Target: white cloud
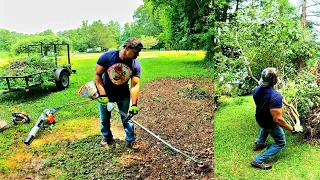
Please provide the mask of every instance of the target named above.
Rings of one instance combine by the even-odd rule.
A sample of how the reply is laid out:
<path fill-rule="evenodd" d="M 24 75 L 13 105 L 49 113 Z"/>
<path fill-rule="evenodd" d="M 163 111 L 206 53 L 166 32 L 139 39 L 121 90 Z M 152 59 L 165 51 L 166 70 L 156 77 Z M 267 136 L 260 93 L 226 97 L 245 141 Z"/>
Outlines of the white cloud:
<path fill-rule="evenodd" d="M 87 20 L 91 23 L 100 19 L 104 24 L 112 20 L 117 21 L 122 25 L 127 22 L 132 22 L 133 20 L 132 16 L 137 7 L 144 4 L 142 0 L 0 0 L 0 27 L 11 31 L 15 31 L 19 33 L 37 33 L 49 29 L 53 30 L 55 32 L 71 29 L 76 29 L 82 24 L 82 20 Z"/>

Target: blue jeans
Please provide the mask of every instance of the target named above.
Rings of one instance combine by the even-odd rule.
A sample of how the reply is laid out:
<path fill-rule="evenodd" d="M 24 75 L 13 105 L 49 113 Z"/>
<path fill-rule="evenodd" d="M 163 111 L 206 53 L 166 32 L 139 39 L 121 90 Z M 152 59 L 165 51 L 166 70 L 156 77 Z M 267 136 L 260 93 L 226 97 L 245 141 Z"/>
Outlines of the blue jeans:
<path fill-rule="evenodd" d="M 267 129 L 262 128 L 259 135 L 257 140 L 257 144 L 264 145 L 269 134 L 271 135 L 275 142 L 275 144 L 273 144 L 262 154 L 255 157 L 254 156 L 254 161 L 258 162 L 259 163 L 265 162 L 267 159 L 276 154 L 281 150 L 283 149 L 286 143 L 285 136 L 283 129 L 279 126 L 278 125 L 273 128 Z"/>
<path fill-rule="evenodd" d="M 103 137 L 104 137 L 110 140 L 111 138 L 112 140 L 113 136 L 110 128 L 110 124 L 111 112 L 108 111 L 106 106 L 105 108 L 102 104 L 98 103 L 99 110 L 100 114 L 100 129 Z M 132 122 L 128 121 L 127 123 L 123 124 L 124 129 L 126 134 L 126 138 L 125 139 L 127 142 L 131 142 L 135 140 L 134 131 L 134 127 Z M 129 97 L 117 102 L 116 102 L 118 107 L 120 111 L 124 112 L 126 115 L 128 112 L 130 101 L 130 97 Z M 122 123 L 125 119 L 125 117 L 121 115 L 121 117 Z"/>

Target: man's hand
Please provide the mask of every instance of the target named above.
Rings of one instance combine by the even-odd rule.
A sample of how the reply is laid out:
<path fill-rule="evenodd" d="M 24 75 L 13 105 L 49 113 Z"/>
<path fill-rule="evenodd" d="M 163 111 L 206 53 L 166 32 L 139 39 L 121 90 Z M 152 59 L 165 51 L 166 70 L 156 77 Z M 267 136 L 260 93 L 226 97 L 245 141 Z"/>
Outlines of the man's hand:
<path fill-rule="evenodd" d="M 136 104 L 135 104 L 131 106 L 129 110 L 129 114 L 130 113 L 134 115 L 138 114 L 139 109 Z"/>
<path fill-rule="evenodd" d="M 303 132 L 303 127 L 301 125 L 295 124 L 297 125 L 293 126 L 293 129 L 292 134 L 301 133 Z"/>
<path fill-rule="evenodd" d="M 98 102 L 102 104 L 102 105 L 106 107 L 109 101 L 108 97 L 105 95 L 100 96 L 98 98 Z"/>

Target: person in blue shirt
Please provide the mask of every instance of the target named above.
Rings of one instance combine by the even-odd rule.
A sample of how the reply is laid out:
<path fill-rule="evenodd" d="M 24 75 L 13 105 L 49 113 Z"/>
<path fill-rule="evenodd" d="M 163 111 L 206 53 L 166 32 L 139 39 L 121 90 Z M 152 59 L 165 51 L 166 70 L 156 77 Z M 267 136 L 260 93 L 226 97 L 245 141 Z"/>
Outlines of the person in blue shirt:
<path fill-rule="evenodd" d="M 283 129 L 287 130 L 292 131 L 292 134 L 303 131 L 303 127 L 298 124 L 292 126 L 287 123 L 282 116 L 283 111 L 282 106 L 282 98 L 281 94 L 277 92 L 274 88 L 277 82 L 277 72 L 276 68 L 267 68 L 262 71 L 261 78 L 259 82 L 259 86 L 256 87 L 253 92 L 253 98 L 256 105 L 256 109 L 255 118 L 258 124 L 261 128 L 259 135 L 254 145 L 253 150 L 257 151 L 266 148 L 265 142 L 269 134 L 274 139 L 275 143 L 270 146 L 264 153 L 259 155 L 255 157 L 251 163 L 252 166 L 258 168 L 266 170 L 272 168 L 272 165 L 265 163 L 270 157 L 276 154 L 283 149 L 286 143 L 285 136 Z"/>
<path fill-rule="evenodd" d="M 94 80 L 99 93 L 98 104 L 100 115 L 100 129 L 103 137 L 100 143 L 100 146 L 106 146 L 110 145 L 114 142 L 112 133 L 110 129 L 110 123 L 111 113 L 107 109 L 108 102 L 116 102 L 119 109 L 125 113 L 131 113 L 135 115 L 137 114 L 139 110 L 137 106 L 140 89 L 141 66 L 139 62 L 136 58 L 139 56 L 139 52 L 144 48 L 140 40 L 136 38 L 129 38 L 124 42 L 122 50 L 113 50 L 103 53 L 98 60 L 95 69 Z M 136 150 L 140 149 L 135 141 L 134 127 L 132 122 L 128 121 L 123 125 L 126 135 L 125 139 L 127 142 L 127 147 Z M 129 88 L 128 80 L 131 80 L 131 87 Z M 126 118 L 121 115 L 122 122 Z M 130 96 L 132 105 L 130 107 Z"/>

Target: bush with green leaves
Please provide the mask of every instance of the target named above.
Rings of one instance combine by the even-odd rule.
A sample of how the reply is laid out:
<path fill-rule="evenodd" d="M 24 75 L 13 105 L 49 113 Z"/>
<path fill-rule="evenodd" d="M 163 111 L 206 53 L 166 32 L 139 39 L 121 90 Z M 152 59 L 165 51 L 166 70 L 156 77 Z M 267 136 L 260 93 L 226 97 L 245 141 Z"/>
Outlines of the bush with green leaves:
<path fill-rule="evenodd" d="M 287 101 L 295 105 L 302 118 L 305 118 L 308 112 L 317 107 L 320 105 L 320 86 L 317 82 L 316 79 L 318 79 L 317 75 L 316 75 L 309 71 L 302 71 L 295 79 L 290 81 L 286 82 L 284 87 L 282 90 L 283 95 L 286 97 Z"/>
<path fill-rule="evenodd" d="M 252 93 L 252 89 L 258 84 L 250 77 L 249 77 L 248 73 L 245 67 L 242 66 L 242 63 L 240 59 L 233 59 L 225 56 L 221 53 L 217 53 L 215 54 L 216 64 L 216 69 L 215 73 L 217 77 L 219 80 L 218 84 L 220 84 L 215 91 L 217 93 L 223 95 L 230 95 L 228 96 L 241 95 L 239 96 L 247 95 Z M 259 74 L 255 74 L 258 78 L 260 74 L 259 72 Z M 219 88 L 219 86 L 221 87 L 223 88 Z"/>

